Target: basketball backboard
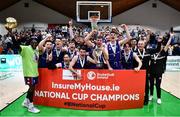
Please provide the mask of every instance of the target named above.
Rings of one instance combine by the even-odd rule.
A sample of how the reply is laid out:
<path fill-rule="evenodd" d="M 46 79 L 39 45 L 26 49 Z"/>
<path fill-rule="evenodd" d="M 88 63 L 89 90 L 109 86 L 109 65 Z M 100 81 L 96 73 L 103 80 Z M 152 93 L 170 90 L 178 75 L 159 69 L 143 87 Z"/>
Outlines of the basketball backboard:
<path fill-rule="evenodd" d="M 76 12 L 77 22 L 90 22 L 90 17 L 93 16 L 98 16 L 98 22 L 111 22 L 112 18 L 112 2 L 108 1 L 109 2 L 105 1 L 77 1 L 76 6 Z"/>

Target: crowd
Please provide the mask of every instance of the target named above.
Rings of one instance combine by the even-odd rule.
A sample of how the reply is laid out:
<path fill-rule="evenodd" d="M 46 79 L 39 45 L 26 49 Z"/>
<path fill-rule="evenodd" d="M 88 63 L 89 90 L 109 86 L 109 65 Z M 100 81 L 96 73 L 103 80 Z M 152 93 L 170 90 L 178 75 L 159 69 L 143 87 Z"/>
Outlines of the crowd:
<path fill-rule="evenodd" d="M 5 35 L 0 34 L 0 54 L 18 54 L 18 50 L 17 49 L 16 44 L 19 43 L 22 45 L 29 45 L 31 39 L 36 39 L 38 43 L 44 38 L 45 38 L 47 34 L 51 34 L 53 38 L 53 43 L 57 37 L 58 38 L 62 40 L 66 45 L 65 45 L 66 47 L 71 39 L 70 38 L 70 34 L 69 30 L 59 26 L 57 26 L 55 27 L 48 28 L 45 30 L 36 30 L 33 26 L 31 30 L 25 30 L 18 32 L 17 30 L 10 33 L 9 32 Z M 135 43 L 136 43 L 136 45 L 140 38 L 144 38 L 146 35 L 146 30 L 137 26 L 136 28 L 130 29 L 130 35 L 132 36 L 134 44 Z M 179 56 L 180 54 L 180 42 L 173 40 L 177 40 L 178 39 L 173 39 L 168 49 L 168 55 L 171 56 L 171 55 L 175 56 Z M 87 33 L 91 32 L 91 28 L 83 26 L 73 26 L 72 29 L 75 37 L 71 37 L 75 39 L 76 36 L 79 35 L 83 37 L 85 37 Z M 98 29 L 104 36 L 106 35 L 108 35 L 104 33 L 110 33 L 111 31 L 112 30 L 117 31 L 118 29 L 117 27 L 103 26 Z M 159 34 L 153 32 L 151 36 L 151 39 L 149 43 L 148 47 L 156 47 L 157 41 L 158 36 L 159 38 Z M 163 36 L 164 42 L 167 42 L 168 33 L 165 33 Z M 126 36 L 124 31 L 120 31 L 118 37 L 122 36 L 124 37 Z M 107 38 L 105 37 L 104 37 L 103 42 L 107 43 L 106 42 Z"/>
<path fill-rule="evenodd" d="M 129 69 L 133 69 L 137 72 L 141 69 L 146 70 L 146 74 L 145 95 L 144 105 L 147 105 L 149 100 L 152 100 L 153 96 L 154 80 L 156 80 L 157 98 L 158 96 L 157 103 L 161 105 L 161 91 L 160 87 L 163 74 L 166 68 L 166 61 L 168 54 L 175 55 L 180 55 L 180 44 L 173 44 L 173 33 L 166 33 L 164 36 L 155 34 L 151 30 L 139 29 L 140 28 L 135 29 L 130 32 L 127 25 L 123 24 L 118 27 L 105 27 L 98 29 L 90 30 L 90 28 L 74 27 L 71 20 L 67 29 L 63 30 L 59 27 L 52 29 L 48 29 L 45 31 L 38 31 L 34 28 L 27 31 L 23 31 L 19 33 L 16 30 L 15 32 L 9 31 L 8 34 L 3 37 L 1 36 L 0 46 L 0 50 L 1 54 L 20 54 L 24 57 L 27 53 L 26 60 L 23 64 L 27 64 L 27 66 L 31 66 L 30 64 L 33 64 L 33 60 L 38 62 L 38 67 L 41 68 L 55 69 L 60 68 L 68 69 L 76 75 L 80 80 L 81 76 L 75 69 L 107 69 L 112 70 Z M 32 103 L 32 93 L 35 87 L 30 84 L 30 88 L 27 97 Z M 27 62 L 30 56 L 33 56 L 32 61 L 28 64 Z M 30 79 L 26 78 L 27 85 Z M 38 78 L 33 78 L 35 84 L 37 79 Z M 29 70 L 26 71 L 29 75 Z M 26 101 L 24 104 L 27 104 L 27 99 Z M 150 90 L 150 97 L 149 94 L 149 88 Z M 33 71 L 36 68 L 32 68 Z"/>

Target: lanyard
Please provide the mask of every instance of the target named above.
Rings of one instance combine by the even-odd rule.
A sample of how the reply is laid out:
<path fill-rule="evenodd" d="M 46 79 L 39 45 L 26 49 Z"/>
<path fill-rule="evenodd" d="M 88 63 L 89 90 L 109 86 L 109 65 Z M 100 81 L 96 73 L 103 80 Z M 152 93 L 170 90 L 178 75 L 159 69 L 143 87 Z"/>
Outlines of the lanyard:
<path fill-rule="evenodd" d="M 137 50 L 137 49 L 136 45 L 134 49 L 133 48 L 130 50 L 135 51 Z"/>
<path fill-rule="evenodd" d="M 128 55 L 128 57 L 124 51 L 124 53 L 126 63 L 129 59 L 131 50 L 130 52 L 129 50 Z"/>
<path fill-rule="evenodd" d="M 69 64 L 65 62 L 64 63 L 64 68 L 68 68 L 69 66 Z"/>
<path fill-rule="evenodd" d="M 85 57 L 83 60 L 80 58 L 79 58 L 82 69 L 83 68 L 85 63 Z"/>
<path fill-rule="evenodd" d="M 69 50 L 70 56 L 72 59 L 74 57 L 75 53 L 75 51 L 71 52 L 73 51 Z"/>
<path fill-rule="evenodd" d="M 143 53 L 142 55 L 139 49 L 138 48 L 138 52 L 142 59 L 144 58 L 145 53 L 145 49 L 143 49 Z"/>
<path fill-rule="evenodd" d="M 49 56 L 52 56 L 51 54 L 52 54 L 52 52 L 50 54 L 49 53 L 48 51 L 46 51 L 46 61 L 49 61 L 50 58 Z M 51 51 L 51 50 L 50 50 Z"/>
<path fill-rule="evenodd" d="M 154 55 L 154 60 L 156 61 L 158 57 L 159 56 L 161 51 L 156 55 L 154 53 L 153 57 Z"/>
<path fill-rule="evenodd" d="M 115 55 L 116 51 L 116 43 L 114 44 L 110 43 L 110 45 Z"/>
<path fill-rule="evenodd" d="M 61 52 L 59 49 L 59 52 L 56 48 L 56 55 L 58 58 Z"/>

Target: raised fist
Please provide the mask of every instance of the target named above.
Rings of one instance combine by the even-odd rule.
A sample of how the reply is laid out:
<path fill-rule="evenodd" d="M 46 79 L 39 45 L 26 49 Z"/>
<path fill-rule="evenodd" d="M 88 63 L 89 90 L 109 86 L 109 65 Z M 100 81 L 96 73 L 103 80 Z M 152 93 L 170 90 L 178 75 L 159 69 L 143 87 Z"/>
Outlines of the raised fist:
<path fill-rule="evenodd" d="M 127 26 L 126 24 L 121 24 L 121 26 L 120 27 L 124 29 L 128 27 Z"/>
<path fill-rule="evenodd" d="M 69 26 L 72 26 L 73 24 L 72 18 L 69 22 Z"/>
<path fill-rule="evenodd" d="M 147 29 L 147 34 L 150 35 L 152 33 L 150 29 Z"/>

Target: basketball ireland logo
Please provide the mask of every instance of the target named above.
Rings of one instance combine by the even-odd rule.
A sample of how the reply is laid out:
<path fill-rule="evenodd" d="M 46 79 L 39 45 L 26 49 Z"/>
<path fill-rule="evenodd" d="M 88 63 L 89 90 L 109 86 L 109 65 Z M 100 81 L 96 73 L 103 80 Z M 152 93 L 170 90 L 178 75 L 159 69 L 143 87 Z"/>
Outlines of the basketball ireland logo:
<path fill-rule="evenodd" d="M 90 81 L 91 80 L 95 79 L 96 75 L 96 73 L 92 71 L 90 71 L 87 73 L 87 77 Z"/>

